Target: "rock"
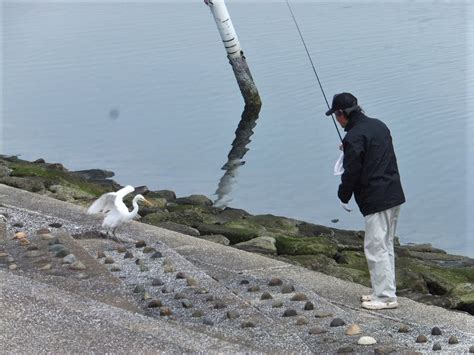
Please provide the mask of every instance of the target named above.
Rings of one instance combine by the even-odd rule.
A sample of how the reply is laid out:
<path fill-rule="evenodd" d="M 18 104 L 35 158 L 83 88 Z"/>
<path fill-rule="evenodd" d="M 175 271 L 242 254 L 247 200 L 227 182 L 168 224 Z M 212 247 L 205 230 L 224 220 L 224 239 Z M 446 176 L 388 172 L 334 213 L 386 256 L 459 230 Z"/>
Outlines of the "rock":
<path fill-rule="evenodd" d="M 323 318 L 332 317 L 333 315 L 334 314 L 330 312 L 318 311 L 319 312 L 315 312 L 314 316 L 317 318 Z"/>
<path fill-rule="evenodd" d="M 213 295 L 209 295 L 204 299 L 208 302 L 210 302 L 215 300 L 214 296 Z"/>
<path fill-rule="evenodd" d="M 247 241 L 235 244 L 234 247 L 243 250 L 250 252 L 265 254 L 273 255 L 277 255 L 277 249 L 275 245 L 276 241 L 275 238 L 267 236 L 258 237 Z"/>
<path fill-rule="evenodd" d="M 1 183 L 14 187 L 32 192 L 44 192 L 45 188 L 44 184 L 38 178 L 30 177 L 20 177 L 10 176 L 6 176 L 1 178 Z"/>
<path fill-rule="evenodd" d="M 47 228 L 42 228 L 36 231 L 37 236 L 38 235 L 49 234 L 51 233 L 51 230 Z"/>
<path fill-rule="evenodd" d="M 56 237 L 52 236 L 54 235 L 48 234 L 42 234 L 39 236 L 41 240 L 50 241 L 55 239 Z M 59 239 L 58 242 L 55 244 L 59 244 Z"/>
<path fill-rule="evenodd" d="M 204 195 L 199 195 L 196 194 L 185 197 L 175 199 L 175 202 L 181 205 L 205 206 L 212 206 L 212 201 Z"/>
<path fill-rule="evenodd" d="M 199 231 L 197 229 L 190 227 L 186 225 L 176 223 L 168 221 L 164 222 L 161 222 L 157 224 L 157 226 L 165 229 L 177 232 L 182 234 L 189 235 L 195 237 L 199 237 L 200 235 Z"/>
<path fill-rule="evenodd" d="M 164 285 L 164 282 L 159 278 L 154 278 L 151 283 L 152 286 L 160 286 Z"/>
<path fill-rule="evenodd" d="M 194 310 L 192 314 L 192 317 L 199 318 L 199 317 L 203 317 L 204 313 L 202 310 L 198 309 L 196 310 Z"/>
<path fill-rule="evenodd" d="M 260 287 L 257 285 L 255 285 L 250 287 L 246 290 L 249 292 L 256 292 L 260 291 Z"/>
<path fill-rule="evenodd" d="M 136 242 L 135 245 L 136 248 L 142 248 L 146 246 L 147 245 L 145 241 L 144 240 L 140 240 Z"/>
<path fill-rule="evenodd" d="M 271 294 L 269 292 L 265 292 L 262 294 L 260 299 L 263 300 L 268 300 L 273 298 Z"/>
<path fill-rule="evenodd" d="M 160 190 L 156 191 L 151 191 L 147 193 L 147 198 L 163 198 L 167 200 L 168 201 L 174 201 L 176 198 L 175 192 L 174 192 L 170 190 Z"/>
<path fill-rule="evenodd" d="M 38 249 L 39 248 L 35 245 L 33 244 L 27 247 L 27 251 L 37 251 Z"/>
<path fill-rule="evenodd" d="M 121 271 L 121 268 L 119 266 L 115 265 L 113 265 L 110 269 L 111 272 L 117 272 Z"/>
<path fill-rule="evenodd" d="M 76 262 L 76 258 L 74 254 L 69 254 L 63 258 L 62 262 L 68 264 L 72 264 L 75 260 Z"/>
<path fill-rule="evenodd" d="M 4 252 L 0 252 L 0 258 L 8 257 L 9 254 Z"/>
<path fill-rule="evenodd" d="M 249 284 L 250 282 L 249 281 L 244 279 L 245 280 L 241 280 L 240 283 L 242 285 Z"/>
<path fill-rule="evenodd" d="M 48 263 L 49 264 L 46 264 L 42 267 L 38 269 L 40 270 L 51 270 L 52 268 L 52 264 Z"/>
<path fill-rule="evenodd" d="M 188 277 L 186 278 L 187 286 L 192 287 L 194 287 L 198 285 L 198 281 L 194 278 L 192 277 Z"/>
<path fill-rule="evenodd" d="M 32 258 L 39 257 L 45 255 L 44 252 L 43 252 L 39 250 L 28 250 L 25 255 L 27 256 L 25 257 Z"/>
<path fill-rule="evenodd" d="M 7 261 L 10 263 L 12 263 L 16 260 L 12 257 L 10 255 L 7 259 Z"/>
<path fill-rule="evenodd" d="M 282 286 L 281 292 L 282 294 L 286 294 L 291 293 L 295 291 L 295 289 L 293 285 L 288 285 L 290 284 Z"/>
<path fill-rule="evenodd" d="M 150 258 L 153 259 L 162 258 L 163 256 L 161 252 L 157 251 L 153 253 Z"/>
<path fill-rule="evenodd" d="M 203 324 L 211 326 L 215 325 L 214 324 L 214 323 L 211 319 L 207 318 L 203 318 Z"/>
<path fill-rule="evenodd" d="M 219 244 L 225 245 L 226 246 L 230 245 L 230 241 L 228 238 L 221 234 L 209 234 L 211 235 L 206 235 L 198 236 L 198 238 L 202 239 Z"/>
<path fill-rule="evenodd" d="M 469 351 L 469 353 L 474 353 L 474 345 L 472 346 L 470 346 Z"/>
<path fill-rule="evenodd" d="M 358 340 L 358 344 L 361 345 L 372 345 L 377 343 L 377 342 L 373 337 L 367 336 L 363 336 Z"/>
<path fill-rule="evenodd" d="M 172 313 L 171 309 L 168 307 L 161 307 L 160 310 L 160 316 L 170 316 Z"/>
<path fill-rule="evenodd" d="M 448 341 L 448 344 L 458 344 L 459 342 L 459 341 L 457 337 L 453 335 L 453 336 L 450 337 Z"/>
<path fill-rule="evenodd" d="M 268 286 L 272 287 L 276 286 L 280 286 L 283 285 L 283 281 L 280 278 L 274 277 L 270 279 L 268 283 Z"/>
<path fill-rule="evenodd" d="M 184 308 L 188 309 L 193 307 L 193 304 L 187 299 L 183 299 L 181 303 L 183 307 Z"/>
<path fill-rule="evenodd" d="M 171 259 L 167 257 L 167 259 L 166 257 L 163 261 L 163 266 L 169 265 L 173 265 L 173 263 Z"/>
<path fill-rule="evenodd" d="M 362 333 L 362 331 L 359 325 L 355 324 L 351 324 L 346 330 L 345 334 L 350 336 L 357 335 Z"/>
<path fill-rule="evenodd" d="M 30 241 L 26 238 L 21 238 L 23 239 L 19 239 L 19 243 L 21 246 L 25 246 L 30 244 Z"/>
<path fill-rule="evenodd" d="M 277 300 L 272 303 L 272 308 L 279 308 L 283 307 L 283 303 L 284 305 L 283 301 L 279 300 Z"/>
<path fill-rule="evenodd" d="M 323 328 L 319 326 L 314 326 L 316 327 L 312 327 L 309 331 L 309 334 L 314 335 L 326 333 L 327 331 Z"/>
<path fill-rule="evenodd" d="M 52 185 L 47 189 L 54 194 L 53 196 L 57 199 L 64 201 L 73 201 L 77 199 L 91 199 L 95 197 L 95 196 L 80 189 L 67 186 L 59 185 Z"/>
<path fill-rule="evenodd" d="M 442 349 L 441 344 L 437 342 L 435 343 L 434 344 L 432 350 L 435 351 L 443 350 Z"/>
<path fill-rule="evenodd" d="M 98 251 L 97 253 L 97 257 L 98 259 L 102 258 L 105 258 L 106 256 L 104 252 L 102 251 Z"/>
<path fill-rule="evenodd" d="M 177 292 L 174 297 L 176 300 L 185 299 L 186 297 L 184 293 L 178 292 Z"/>
<path fill-rule="evenodd" d="M 134 258 L 134 256 L 130 251 L 126 251 L 124 255 L 124 259 L 130 258 Z"/>
<path fill-rule="evenodd" d="M 152 207 L 154 208 L 146 208 L 141 211 L 141 215 L 145 215 L 144 216 L 141 220 L 144 224 L 145 223 L 153 225 L 157 225 L 156 226 L 163 222 L 166 222 L 170 217 L 170 213 L 166 210 L 162 210 L 156 207 Z"/>
<path fill-rule="evenodd" d="M 209 293 L 209 290 L 203 287 L 202 288 L 196 289 L 195 292 L 197 294 L 205 294 Z"/>
<path fill-rule="evenodd" d="M 142 264 L 140 264 L 139 267 L 140 272 L 145 272 L 149 271 L 149 269 L 146 265 Z"/>
<path fill-rule="evenodd" d="M 152 253 L 156 252 L 156 249 L 152 247 L 147 246 L 143 248 L 143 253 Z"/>
<path fill-rule="evenodd" d="M 164 288 L 163 286 L 162 293 L 172 293 L 173 291 L 173 289 L 171 287 L 167 286 L 165 286 Z"/>
<path fill-rule="evenodd" d="M 299 317 L 298 317 L 295 323 L 297 325 L 305 325 L 309 323 L 309 321 L 306 317 L 302 316 L 301 316 Z"/>
<path fill-rule="evenodd" d="M 214 304 L 214 309 L 222 309 L 227 307 L 227 306 L 224 301 L 217 300 Z"/>
<path fill-rule="evenodd" d="M 398 331 L 400 333 L 406 333 L 410 332 L 410 330 L 408 326 L 406 325 L 401 325 Z"/>
<path fill-rule="evenodd" d="M 49 224 L 49 227 L 56 228 L 61 228 L 62 226 L 62 224 L 57 222 L 56 222 Z"/>
<path fill-rule="evenodd" d="M 350 346 L 346 346 L 346 347 L 339 348 L 336 353 L 352 353 L 354 349 Z"/>
<path fill-rule="evenodd" d="M 424 343 L 428 341 L 427 337 L 423 335 L 419 335 L 416 340 L 416 343 Z"/>
<path fill-rule="evenodd" d="M 81 261 L 77 260 L 76 259 L 69 267 L 69 269 L 74 270 L 85 270 L 86 268 L 86 267 Z"/>
<path fill-rule="evenodd" d="M 295 316 L 297 315 L 297 311 L 293 309 L 286 309 L 283 314 L 282 316 L 285 317 L 290 317 Z"/>
<path fill-rule="evenodd" d="M 178 272 L 176 275 L 176 279 L 185 279 L 187 277 L 185 273 L 183 272 Z"/>
<path fill-rule="evenodd" d="M 110 256 L 107 256 L 104 261 L 105 264 L 112 264 L 114 263 L 114 259 Z"/>
<path fill-rule="evenodd" d="M 154 299 L 150 301 L 147 306 L 149 308 L 153 308 L 162 307 L 162 303 L 161 300 L 157 299 Z"/>
<path fill-rule="evenodd" d="M 87 169 L 89 170 L 84 170 L 74 171 L 70 173 L 72 174 L 82 178 L 86 180 L 102 180 L 110 178 L 114 176 L 114 172 L 105 170 L 97 169 Z"/>
<path fill-rule="evenodd" d="M 337 243 L 328 237 L 309 238 L 278 236 L 276 239 L 276 244 L 278 255 L 324 255 L 330 258 L 334 257 L 338 250 L 338 246 Z"/>
<path fill-rule="evenodd" d="M 10 264 L 9 266 L 9 270 L 13 270 L 12 271 L 17 269 L 19 267 L 15 264 Z"/>
<path fill-rule="evenodd" d="M 345 323 L 342 319 L 338 318 L 335 318 L 331 321 L 330 326 L 331 327 L 337 327 L 345 325 Z"/>
<path fill-rule="evenodd" d="M 232 311 L 228 311 L 227 314 L 226 313 L 228 319 L 232 320 L 236 319 L 240 317 L 240 313 L 236 310 L 230 310 Z"/>
<path fill-rule="evenodd" d="M 48 250 L 52 252 L 52 253 L 56 253 L 61 250 L 65 250 L 65 246 L 61 244 L 57 244 L 49 246 L 48 245 Z"/>
<path fill-rule="evenodd" d="M 61 243 L 58 237 L 51 236 L 50 234 L 42 234 L 41 236 L 43 240 L 45 236 L 50 236 L 53 238 L 49 239 L 48 245 L 51 246 L 56 245 L 60 245 Z"/>
<path fill-rule="evenodd" d="M 307 311 L 309 310 L 313 310 L 314 308 L 314 304 L 312 302 L 308 301 L 309 302 L 306 302 L 303 309 Z"/>
<path fill-rule="evenodd" d="M 396 349 L 389 346 L 382 346 L 374 349 L 374 354 L 388 354 L 396 352 Z"/>
<path fill-rule="evenodd" d="M 442 331 L 439 329 L 441 328 L 435 327 L 433 329 L 432 327 L 431 334 L 436 336 L 441 335 L 442 335 Z"/>
<path fill-rule="evenodd" d="M 246 321 L 241 323 L 241 328 L 254 328 L 256 326 L 254 322 L 250 321 Z"/>
<path fill-rule="evenodd" d="M 146 291 L 144 286 L 142 285 L 136 285 L 136 286 L 133 291 L 133 293 L 144 293 Z"/>
<path fill-rule="evenodd" d="M 62 249 L 60 250 L 55 253 L 55 257 L 59 258 L 63 258 L 69 254 L 71 253 L 69 251 L 65 249 Z"/>
<path fill-rule="evenodd" d="M 127 250 L 125 246 L 120 245 L 120 246 L 117 247 L 117 252 L 119 253 L 123 253 L 127 252 Z"/>
<path fill-rule="evenodd" d="M 144 292 L 142 295 L 142 300 L 148 300 L 152 298 L 150 294 L 148 292 Z"/>
<path fill-rule="evenodd" d="M 198 229 L 201 235 L 222 235 L 226 237 L 230 242 L 232 244 L 243 242 L 250 240 L 259 236 L 257 231 L 250 228 L 236 227 L 230 227 L 226 225 L 207 224 L 199 222 L 194 222 L 194 227 Z"/>
<path fill-rule="evenodd" d="M 291 301 L 303 301 L 307 300 L 307 298 L 305 294 L 303 293 L 296 293 L 291 299 Z"/>
<path fill-rule="evenodd" d="M 14 239 L 22 239 L 27 238 L 27 236 L 25 232 L 17 232 L 16 234 L 15 232 Z"/>

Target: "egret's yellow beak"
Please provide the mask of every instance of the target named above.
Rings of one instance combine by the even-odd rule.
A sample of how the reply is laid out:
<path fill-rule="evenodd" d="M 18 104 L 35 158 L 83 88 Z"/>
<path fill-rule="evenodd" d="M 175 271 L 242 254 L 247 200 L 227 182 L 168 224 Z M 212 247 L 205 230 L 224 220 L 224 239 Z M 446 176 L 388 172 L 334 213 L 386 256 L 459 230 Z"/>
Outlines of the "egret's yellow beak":
<path fill-rule="evenodd" d="M 145 205 L 150 206 L 154 205 L 149 201 L 145 199 L 143 201 Z"/>

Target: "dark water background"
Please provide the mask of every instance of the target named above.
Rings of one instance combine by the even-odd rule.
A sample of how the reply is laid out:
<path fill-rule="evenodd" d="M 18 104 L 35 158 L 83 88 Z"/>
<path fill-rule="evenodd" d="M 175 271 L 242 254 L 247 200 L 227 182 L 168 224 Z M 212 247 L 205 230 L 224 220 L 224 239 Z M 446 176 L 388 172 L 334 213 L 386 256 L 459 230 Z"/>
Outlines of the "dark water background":
<path fill-rule="evenodd" d="M 61 162 L 70 169 L 104 168 L 115 172 L 121 184 L 147 185 L 152 189 L 174 189 L 179 196 L 194 193 L 214 194 L 221 178 L 243 109 L 243 102 L 210 12 L 201 1 L 121 3 L 24 3 L 4 2 L 2 8 L 3 75 L 2 154 L 20 154 L 23 159 L 44 158 L 48 161 Z M 431 243 L 453 253 L 474 256 L 473 191 L 474 50 L 473 5 L 461 2 L 393 2 L 297 2 L 292 5 L 329 98 L 336 92 L 349 91 L 355 94 L 368 115 L 382 119 L 391 129 L 408 202 L 402 208 L 398 233 L 403 242 Z M 263 105 L 244 158 L 245 163 L 227 176 L 225 200 L 232 206 L 246 209 L 252 213 L 272 213 L 328 225 L 336 218 L 340 220 L 335 226 L 340 228 L 363 229 L 363 219 L 358 211 L 348 214 L 340 208 L 336 195 L 339 179 L 331 174 L 338 155 L 338 139 L 332 122 L 324 116 L 326 107 L 285 2 L 228 1 L 228 7 L 262 98 Z"/>

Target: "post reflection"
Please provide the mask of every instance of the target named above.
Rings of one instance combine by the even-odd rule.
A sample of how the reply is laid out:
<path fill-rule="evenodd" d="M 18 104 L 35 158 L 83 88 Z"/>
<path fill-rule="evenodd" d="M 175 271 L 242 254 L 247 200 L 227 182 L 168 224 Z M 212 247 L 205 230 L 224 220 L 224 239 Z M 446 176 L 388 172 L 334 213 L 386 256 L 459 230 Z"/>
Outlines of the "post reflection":
<path fill-rule="evenodd" d="M 249 149 L 247 146 L 251 141 L 250 137 L 254 134 L 254 131 L 261 107 L 261 105 L 246 105 L 235 133 L 236 135 L 229 153 L 227 162 L 223 165 L 222 170 L 226 171 L 220 180 L 215 194 L 217 198 L 214 203 L 214 206 L 219 207 L 225 207 L 232 201 L 230 194 L 238 173 L 239 168 L 245 164 L 243 158 Z"/>

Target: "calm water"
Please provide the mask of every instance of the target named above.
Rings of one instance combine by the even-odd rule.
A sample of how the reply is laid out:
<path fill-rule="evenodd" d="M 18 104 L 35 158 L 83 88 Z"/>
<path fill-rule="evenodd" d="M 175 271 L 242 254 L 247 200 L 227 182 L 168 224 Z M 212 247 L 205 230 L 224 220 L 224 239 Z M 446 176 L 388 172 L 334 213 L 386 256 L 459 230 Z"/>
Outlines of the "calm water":
<path fill-rule="evenodd" d="M 116 172 L 116 179 L 123 184 L 147 185 L 153 189 L 173 189 L 180 195 L 195 193 L 214 194 L 225 171 L 220 169 L 227 160 L 243 108 L 243 102 L 209 10 L 199 1 L 177 3 L 167 2 L 131 4 L 93 3 L 3 3 L 3 83 L 2 154 L 19 154 L 26 159 L 44 158 L 48 161 L 64 163 L 69 169 L 105 168 Z M 403 242 L 428 242 L 454 253 L 474 256 L 473 181 L 474 48 L 473 6 L 465 3 L 316 3 L 294 2 L 294 10 L 329 97 L 337 92 L 349 91 L 355 94 L 368 115 L 384 120 L 391 129 L 408 202 L 402 209 L 398 232 Z M 358 211 L 348 214 L 340 208 L 336 195 L 339 179 L 332 175 L 333 166 L 339 154 L 337 136 L 332 122 L 324 116 L 326 107 L 285 2 L 229 1 L 228 6 L 262 98 L 263 106 L 241 166 L 225 177 L 225 200 L 252 213 L 273 213 L 329 225 L 337 217 L 337 228 L 363 229 L 363 219 Z"/>

